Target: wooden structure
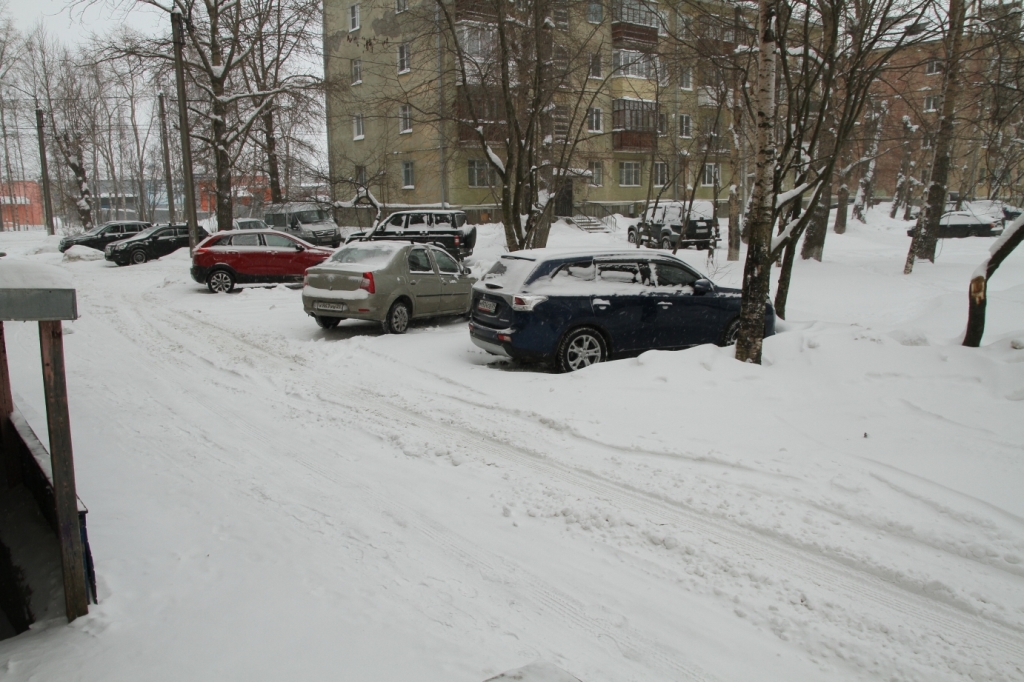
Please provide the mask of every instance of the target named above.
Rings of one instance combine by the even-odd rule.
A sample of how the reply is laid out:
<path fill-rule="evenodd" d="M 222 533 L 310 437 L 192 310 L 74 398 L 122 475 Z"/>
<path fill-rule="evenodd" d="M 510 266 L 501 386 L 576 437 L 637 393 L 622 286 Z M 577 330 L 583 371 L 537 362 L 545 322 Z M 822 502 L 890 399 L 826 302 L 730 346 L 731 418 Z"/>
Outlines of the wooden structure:
<path fill-rule="evenodd" d="M 77 319 L 77 298 L 69 275 L 58 267 L 0 259 L 0 426 L 4 477 L 8 486 L 23 484 L 32 493 L 43 515 L 54 529 L 59 543 L 66 611 L 69 622 L 87 613 L 90 601 L 95 602 L 95 583 L 85 526 L 86 507 L 81 505 L 76 493 L 63 346 L 62 321 Z M 50 451 L 48 456 L 45 448 L 14 405 L 12 394 L 3 325 L 5 321 L 38 321 Z"/>

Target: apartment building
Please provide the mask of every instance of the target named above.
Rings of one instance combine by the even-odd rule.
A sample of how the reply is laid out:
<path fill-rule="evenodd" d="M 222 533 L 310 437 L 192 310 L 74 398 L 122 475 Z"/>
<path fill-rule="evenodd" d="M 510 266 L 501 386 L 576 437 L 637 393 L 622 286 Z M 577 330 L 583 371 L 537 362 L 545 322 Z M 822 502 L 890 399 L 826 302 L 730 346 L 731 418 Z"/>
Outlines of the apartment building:
<path fill-rule="evenodd" d="M 1024 194 L 1024 148 L 1016 132 L 1024 123 L 1020 109 L 1020 94 L 1024 81 L 1024 45 L 1021 39 L 1021 2 L 980 5 L 968 23 L 963 60 L 959 72 L 961 89 L 956 108 L 952 160 L 947 188 L 952 197 L 1020 199 Z M 876 197 L 892 197 L 906 154 L 912 162 L 911 175 L 920 183 L 927 183 L 942 106 L 945 54 L 942 41 L 931 41 L 907 47 L 895 56 L 871 91 L 875 104 L 885 101 L 887 110 L 882 125 L 880 153 L 877 163 Z M 917 185 L 916 199 L 920 201 L 922 185 Z"/>
<path fill-rule="evenodd" d="M 649 198 L 688 199 L 694 186 L 696 199 L 727 198 L 729 184 L 740 182 L 730 163 L 734 137 L 730 131 L 735 77 L 723 62 L 750 33 L 749 20 L 727 3 L 656 4 L 645 0 L 518 0 L 513 11 L 528 11 L 532 2 L 548 2 L 551 43 L 541 58 L 553 65 L 586 62 L 580 79 L 561 83 L 540 135 L 553 151 L 573 143 L 573 154 L 564 154 L 554 194 L 556 215 L 630 213 Z M 480 135 L 500 139 L 502 111 L 493 111 L 485 79 L 476 84 L 464 80 L 455 46 L 481 62 L 502 58 L 496 55 L 495 3 L 454 0 L 440 7 L 430 0 L 325 0 L 324 42 L 330 170 L 334 200 L 350 200 L 363 185 L 388 206 L 448 204 L 464 208 L 477 220 L 496 220 L 499 188 Z M 493 119 L 480 134 L 468 122 Z M 500 143 L 492 149 L 503 159 Z M 516 59 L 514 48 L 504 54 Z"/>

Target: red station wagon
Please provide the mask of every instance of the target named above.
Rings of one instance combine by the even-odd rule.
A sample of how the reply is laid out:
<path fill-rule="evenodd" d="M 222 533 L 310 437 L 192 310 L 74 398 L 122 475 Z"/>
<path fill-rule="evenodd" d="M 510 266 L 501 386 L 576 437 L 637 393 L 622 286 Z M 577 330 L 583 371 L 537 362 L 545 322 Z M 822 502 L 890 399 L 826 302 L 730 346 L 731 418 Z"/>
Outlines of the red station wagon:
<path fill-rule="evenodd" d="M 216 233 L 199 244 L 193 254 L 191 274 L 195 281 L 207 285 L 212 293 L 231 292 L 237 284 L 247 284 L 298 283 L 302 281 L 306 269 L 325 261 L 332 253 L 332 249 L 316 247 L 306 242 L 274 230 L 235 230 Z"/>

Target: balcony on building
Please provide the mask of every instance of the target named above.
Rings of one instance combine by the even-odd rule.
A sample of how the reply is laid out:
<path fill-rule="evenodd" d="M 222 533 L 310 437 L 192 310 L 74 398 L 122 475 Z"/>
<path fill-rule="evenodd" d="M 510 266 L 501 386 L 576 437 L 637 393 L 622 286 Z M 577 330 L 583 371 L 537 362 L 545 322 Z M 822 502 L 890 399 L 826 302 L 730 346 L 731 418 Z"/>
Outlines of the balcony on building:
<path fill-rule="evenodd" d="M 657 132 L 658 111 L 657 102 L 624 98 L 613 100 L 612 115 L 612 146 L 614 151 L 649 151 L 654 148 Z"/>
<path fill-rule="evenodd" d="M 489 142 L 498 142 L 504 140 L 506 129 L 498 104 L 499 100 L 497 93 L 489 92 L 485 86 L 461 86 L 457 87 L 456 112 L 458 122 L 458 141 L 462 143 L 479 143 L 479 136 L 474 122 L 478 123 L 483 130 L 485 140 Z"/>
<path fill-rule="evenodd" d="M 454 7 L 456 21 L 469 21 L 493 23 L 497 21 L 494 4 L 488 3 L 482 3 L 475 0 L 455 0 Z"/>
<path fill-rule="evenodd" d="M 612 34 L 612 47 L 618 49 L 635 49 L 648 51 L 657 46 L 660 18 L 659 14 L 645 3 L 639 0 L 618 0 L 613 6 L 611 30 Z"/>

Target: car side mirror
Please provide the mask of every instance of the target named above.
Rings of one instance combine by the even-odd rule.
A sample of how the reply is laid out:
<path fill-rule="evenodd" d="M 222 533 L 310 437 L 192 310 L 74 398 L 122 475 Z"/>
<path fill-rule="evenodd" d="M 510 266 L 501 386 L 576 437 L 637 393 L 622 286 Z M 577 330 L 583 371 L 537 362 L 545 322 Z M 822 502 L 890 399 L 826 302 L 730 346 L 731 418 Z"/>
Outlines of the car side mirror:
<path fill-rule="evenodd" d="M 703 278 L 694 281 L 693 285 L 694 293 L 699 295 L 714 292 L 714 286 L 711 281 Z"/>
<path fill-rule="evenodd" d="M 294 245 L 296 251 L 303 251 L 306 249 L 305 248 L 302 244 L 296 243 Z"/>

